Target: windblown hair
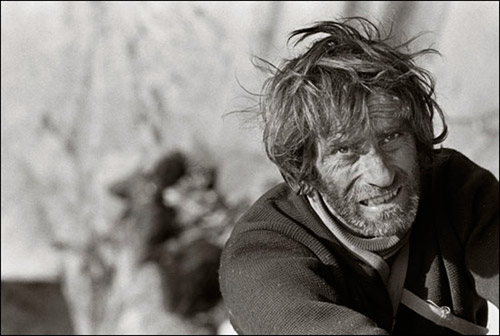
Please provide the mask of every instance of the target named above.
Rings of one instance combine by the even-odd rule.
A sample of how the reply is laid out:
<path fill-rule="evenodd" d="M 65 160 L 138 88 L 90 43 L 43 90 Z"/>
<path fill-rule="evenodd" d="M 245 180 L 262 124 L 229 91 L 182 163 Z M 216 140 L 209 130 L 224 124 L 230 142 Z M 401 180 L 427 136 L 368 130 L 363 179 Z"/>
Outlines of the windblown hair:
<path fill-rule="evenodd" d="M 412 53 L 404 51 L 415 38 L 395 46 L 389 46 L 390 32 L 384 38 L 376 26 L 365 18 L 353 17 L 337 22 L 319 22 L 308 28 L 297 30 L 291 33 L 288 42 L 294 38 L 298 38 L 294 46 L 316 34 L 327 34 L 322 38 L 317 40 L 300 56 L 284 62 L 279 68 L 262 59 L 272 76 L 265 81 L 259 103 L 259 111 L 262 115 L 264 126 L 263 138 L 267 155 L 279 169 L 285 181 L 297 194 L 309 194 L 313 189 L 318 177 L 315 167 L 318 140 L 330 137 L 333 132 L 355 132 L 367 126 L 367 100 L 371 93 L 397 98 L 402 105 L 397 117 L 404 118 L 415 137 L 421 166 L 430 165 L 433 159 L 433 146 L 442 142 L 447 137 L 447 128 L 443 112 L 434 99 L 434 81 L 429 72 L 417 66 L 413 60 L 418 56 L 438 51 L 429 48 Z M 443 131 L 434 137 L 433 120 L 435 112 L 442 119 Z M 359 24 L 360 29 L 354 28 L 351 23 Z"/>

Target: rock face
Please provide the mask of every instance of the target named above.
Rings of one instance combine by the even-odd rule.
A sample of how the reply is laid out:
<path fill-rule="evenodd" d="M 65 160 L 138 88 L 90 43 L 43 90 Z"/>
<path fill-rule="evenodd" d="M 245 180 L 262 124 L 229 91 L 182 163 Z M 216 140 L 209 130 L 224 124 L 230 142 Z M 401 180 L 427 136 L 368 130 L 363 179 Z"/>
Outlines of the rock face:
<path fill-rule="evenodd" d="M 162 303 L 161 311 L 193 326 L 212 334 L 215 333 L 225 314 L 220 308 L 221 302 L 218 280 L 219 262 L 223 244 L 235 218 L 235 208 L 228 207 L 216 189 L 216 172 L 213 168 L 190 165 L 189 161 L 181 152 L 172 152 L 164 156 L 148 171 L 138 170 L 127 178 L 112 185 L 110 190 L 127 204 L 116 229 L 125 233 L 117 245 L 122 253 L 126 253 L 133 262 L 126 264 L 115 264 L 115 273 L 134 273 L 145 266 L 156 270 L 157 290 Z M 127 281 L 127 277 L 118 277 L 113 287 L 119 284 L 120 279 Z"/>
<path fill-rule="evenodd" d="M 69 312 L 69 308 L 62 291 L 61 284 L 57 282 L 38 281 L 1 281 L 1 305 L 2 309 L 1 322 L 1 335 L 72 335 L 74 330 Z"/>

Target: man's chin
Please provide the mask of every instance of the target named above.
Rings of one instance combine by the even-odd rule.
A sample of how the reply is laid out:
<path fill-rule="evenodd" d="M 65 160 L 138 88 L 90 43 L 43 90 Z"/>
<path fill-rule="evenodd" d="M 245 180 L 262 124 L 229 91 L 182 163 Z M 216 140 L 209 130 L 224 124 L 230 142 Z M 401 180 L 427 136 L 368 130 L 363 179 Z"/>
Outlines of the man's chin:
<path fill-rule="evenodd" d="M 370 226 L 371 225 L 366 226 L 366 231 L 362 233 L 366 237 L 380 237 L 399 236 L 403 236 L 407 231 L 409 225 L 396 225 L 392 223 L 380 223 L 380 222 Z"/>
<path fill-rule="evenodd" d="M 419 202 L 418 194 L 414 192 L 408 193 L 405 188 L 401 188 L 396 197 L 384 203 L 362 202 L 343 199 L 336 197 L 327 196 L 327 200 L 330 205 L 333 212 L 337 214 L 348 229 L 355 234 L 367 238 L 393 236 L 402 236 L 410 229 L 416 216 Z"/>
<path fill-rule="evenodd" d="M 397 235 L 399 236 L 405 233 L 407 229 L 407 226 L 399 225 L 385 221 L 386 222 L 380 222 L 382 221 L 376 222 L 366 221 L 363 223 L 359 225 L 361 226 L 356 226 L 355 231 L 361 236 L 367 238 L 381 237 L 385 237 Z"/>
<path fill-rule="evenodd" d="M 404 210 L 400 207 L 396 206 L 385 206 L 375 209 L 363 209 L 358 215 L 358 220 L 354 221 L 358 233 L 366 237 L 382 237 L 398 235 L 399 236 L 404 235 L 408 230 L 413 222 L 415 216 L 414 211 L 408 210 Z"/>

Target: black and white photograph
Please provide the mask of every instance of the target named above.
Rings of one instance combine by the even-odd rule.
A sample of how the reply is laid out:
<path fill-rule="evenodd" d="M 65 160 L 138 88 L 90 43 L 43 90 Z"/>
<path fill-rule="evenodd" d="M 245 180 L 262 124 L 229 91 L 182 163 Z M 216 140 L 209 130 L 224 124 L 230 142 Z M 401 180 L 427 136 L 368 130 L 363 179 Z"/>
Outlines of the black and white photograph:
<path fill-rule="evenodd" d="M 499 1 L 1 1 L 1 335 L 499 335 Z"/>

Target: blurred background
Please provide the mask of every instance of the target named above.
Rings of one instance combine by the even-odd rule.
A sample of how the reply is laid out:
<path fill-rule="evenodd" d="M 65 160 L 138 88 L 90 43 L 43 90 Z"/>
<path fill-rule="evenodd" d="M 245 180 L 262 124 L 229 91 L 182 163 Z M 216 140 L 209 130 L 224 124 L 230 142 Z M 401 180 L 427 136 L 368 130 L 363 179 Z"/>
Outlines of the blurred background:
<path fill-rule="evenodd" d="M 443 56 L 427 56 L 419 61 L 437 78 L 436 95 L 448 118 L 450 133 L 444 145 L 458 149 L 498 177 L 499 161 L 499 4 L 495 1 L 277 1 L 65 2 L 1 2 L 1 230 L 2 334 L 231 334 L 217 288 L 217 258 L 235 219 L 265 190 L 281 180 L 277 171 L 265 157 L 258 125 L 232 112 L 255 103 L 243 88 L 258 93 L 264 77 L 251 65 L 252 54 L 276 63 L 297 53 L 285 44 L 287 36 L 293 30 L 321 20 L 360 15 L 394 27 L 395 35 L 402 40 L 423 31 L 429 31 L 412 45 L 416 48 L 434 46 Z"/>

